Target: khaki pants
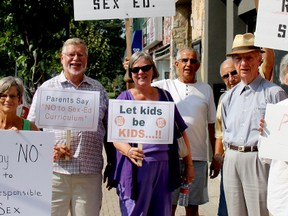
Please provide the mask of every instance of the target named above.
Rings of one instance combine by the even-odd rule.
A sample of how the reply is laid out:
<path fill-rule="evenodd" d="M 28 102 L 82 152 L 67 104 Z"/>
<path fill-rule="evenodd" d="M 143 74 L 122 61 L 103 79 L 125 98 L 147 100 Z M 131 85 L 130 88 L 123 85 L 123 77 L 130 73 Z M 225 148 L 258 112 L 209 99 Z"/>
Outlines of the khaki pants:
<path fill-rule="evenodd" d="M 241 152 L 233 150 L 227 149 L 225 153 L 223 168 L 223 177 L 224 189 L 228 211 L 228 215 L 235 216 L 268 216 L 269 214 L 267 207 L 267 183 L 268 179 L 269 165 L 262 163 L 258 157 L 258 152 Z"/>
<path fill-rule="evenodd" d="M 66 175 L 53 172 L 52 191 L 52 203 L 51 216 L 61 216 L 68 215 L 69 210 L 71 216 L 90 216 L 92 215 L 99 216 L 101 207 L 102 199 L 102 174 L 84 175 L 85 174 L 77 175 Z"/>

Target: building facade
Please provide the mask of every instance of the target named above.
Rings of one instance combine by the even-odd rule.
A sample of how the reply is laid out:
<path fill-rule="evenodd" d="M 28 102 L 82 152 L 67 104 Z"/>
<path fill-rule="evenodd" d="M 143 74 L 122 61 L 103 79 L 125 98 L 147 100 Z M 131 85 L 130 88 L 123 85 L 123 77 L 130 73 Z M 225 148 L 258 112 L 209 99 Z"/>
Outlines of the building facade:
<path fill-rule="evenodd" d="M 219 97 L 226 88 L 222 81 L 219 72 L 219 67 L 222 61 L 226 59 L 225 54 L 231 50 L 233 40 L 236 34 L 242 34 L 246 32 L 250 32 L 255 33 L 257 13 L 254 0 L 175 0 L 176 6 L 176 15 L 173 17 L 158 17 L 142 19 L 134 19 L 133 24 L 133 28 L 137 30 L 142 29 L 142 34 L 143 50 L 147 51 L 153 56 L 160 74 L 158 79 L 177 78 L 174 66 L 174 61 L 178 49 L 187 46 L 192 47 L 200 52 L 201 66 L 197 74 L 197 80 L 210 84 L 213 89 L 216 103 Z M 286 52 L 275 50 L 275 66 L 274 70 L 273 81 L 279 84 L 279 65 L 282 57 Z"/>

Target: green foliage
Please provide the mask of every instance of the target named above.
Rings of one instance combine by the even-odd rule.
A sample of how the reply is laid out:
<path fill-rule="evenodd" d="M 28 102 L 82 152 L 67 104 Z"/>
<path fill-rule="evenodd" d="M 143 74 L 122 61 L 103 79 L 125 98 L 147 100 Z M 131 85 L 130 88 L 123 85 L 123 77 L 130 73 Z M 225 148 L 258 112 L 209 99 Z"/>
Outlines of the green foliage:
<path fill-rule="evenodd" d="M 78 37 L 84 39 L 88 45 L 89 53 L 89 62 L 86 74 L 100 81 L 105 80 L 104 86 L 109 84 L 119 75 L 116 73 L 122 69 L 122 63 L 121 58 L 124 52 L 125 42 L 121 36 L 123 33 L 123 21 L 119 20 L 108 20 L 86 21 L 77 22 L 73 21 L 73 2 L 69 0 L 2 0 L 0 4 L 0 27 L 2 31 L 0 34 L 0 55 L 1 59 L 0 68 L 0 76 L 4 76 L 18 74 L 24 81 L 28 85 L 32 87 L 43 82 L 50 77 L 61 71 L 61 66 L 59 57 L 63 42 L 70 37 Z"/>

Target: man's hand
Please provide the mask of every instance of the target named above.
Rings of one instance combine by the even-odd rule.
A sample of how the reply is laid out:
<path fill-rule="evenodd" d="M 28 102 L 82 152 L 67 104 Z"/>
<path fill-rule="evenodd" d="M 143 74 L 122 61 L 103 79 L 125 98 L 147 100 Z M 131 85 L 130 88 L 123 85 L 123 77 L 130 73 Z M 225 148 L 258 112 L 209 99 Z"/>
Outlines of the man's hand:
<path fill-rule="evenodd" d="M 55 162 L 57 160 L 61 159 L 65 159 L 66 156 L 71 157 L 71 150 L 64 144 L 56 144 L 58 145 L 54 145 L 53 152 L 53 162 Z"/>
<path fill-rule="evenodd" d="M 104 171 L 103 178 L 103 182 L 104 184 L 107 180 L 106 188 L 109 190 L 111 190 L 113 188 L 113 184 L 112 184 L 110 179 L 112 174 L 112 164 L 107 164 Z"/>
<path fill-rule="evenodd" d="M 223 161 L 223 156 L 219 155 L 221 154 L 218 154 L 214 155 L 212 162 L 210 166 L 210 173 L 209 175 L 211 179 L 216 178 L 218 175 L 222 167 Z"/>

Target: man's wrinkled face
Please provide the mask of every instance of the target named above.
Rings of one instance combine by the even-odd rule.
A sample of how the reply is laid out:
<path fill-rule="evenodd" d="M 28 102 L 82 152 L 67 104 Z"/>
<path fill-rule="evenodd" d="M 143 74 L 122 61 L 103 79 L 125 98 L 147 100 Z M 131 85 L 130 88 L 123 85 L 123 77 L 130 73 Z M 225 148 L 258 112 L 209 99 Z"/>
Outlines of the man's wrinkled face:
<path fill-rule="evenodd" d="M 177 60 L 176 59 L 175 65 L 178 71 L 179 79 L 181 82 L 188 83 L 193 83 L 197 80 L 195 80 L 196 73 L 200 66 L 200 62 L 198 61 L 197 54 L 195 51 L 191 50 L 183 50 L 181 53 L 181 58 Z"/>
<path fill-rule="evenodd" d="M 234 64 L 232 60 L 230 59 L 226 61 L 221 65 L 220 71 L 221 73 L 221 77 L 228 89 L 230 89 L 232 88 L 240 82 L 240 77 L 234 66 Z"/>
<path fill-rule="evenodd" d="M 61 64 L 62 62 L 64 72 L 67 72 L 72 75 L 76 75 L 83 74 L 87 66 L 87 61 L 88 57 L 85 51 L 86 51 L 84 46 L 80 44 L 81 45 L 75 45 L 71 44 L 71 45 L 66 46 L 64 50 L 62 51 L 61 56 Z"/>
<path fill-rule="evenodd" d="M 261 62 L 262 56 L 260 52 L 258 51 L 254 51 L 250 52 L 241 54 L 236 54 L 232 56 L 232 60 L 233 58 L 234 65 L 238 73 L 245 84 L 248 84 L 252 82 L 258 75 L 258 68 Z"/>

